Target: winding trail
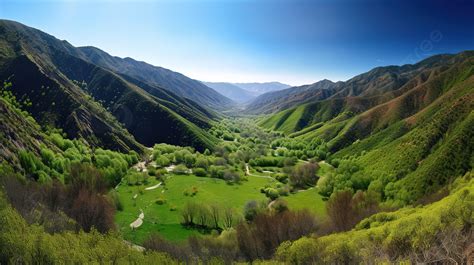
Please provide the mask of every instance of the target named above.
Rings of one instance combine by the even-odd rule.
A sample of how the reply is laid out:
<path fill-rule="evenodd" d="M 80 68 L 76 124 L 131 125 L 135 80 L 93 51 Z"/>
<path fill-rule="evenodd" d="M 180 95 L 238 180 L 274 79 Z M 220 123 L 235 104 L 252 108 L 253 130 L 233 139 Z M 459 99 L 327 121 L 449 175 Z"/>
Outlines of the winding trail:
<path fill-rule="evenodd" d="M 274 180 L 276 180 L 273 177 L 269 176 L 262 176 L 254 174 L 252 174 L 250 173 L 248 163 L 246 163 L 245 166 L 246 171 L 246 175 L 249 176 L 263 178 Z"/>
<path fill-rule="evenodd" d="M 153 186 L 145 188 L 145 190 L 153 190 L 161 186 L 162 182 L 159 182 L 159 183 Z"/>
<path fill-rule="evenodd" d="M 143 220 L 145 216 L 142 210 L 140 210 L 141 212 L 136 220 L 130 224 L 130 227 L 133 229 L 135 229 L 139 227 L 143 224 Z"/>

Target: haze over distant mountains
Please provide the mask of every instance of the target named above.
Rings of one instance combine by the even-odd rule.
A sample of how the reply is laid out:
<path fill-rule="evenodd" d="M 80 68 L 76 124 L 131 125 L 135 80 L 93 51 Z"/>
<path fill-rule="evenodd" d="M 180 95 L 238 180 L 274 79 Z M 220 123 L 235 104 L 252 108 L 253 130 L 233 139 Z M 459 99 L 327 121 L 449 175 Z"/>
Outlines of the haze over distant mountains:
<path fill-rule="evenodd" d="M 240 83 L 218 82 L 202 82 L 207 86 L 215 90 L 224 96 L 238 103 L 247 103 L 256 98 L 256 97 L 268 92 L 278 91 L 284 89 L 292 87 L 289 85 L 277 82 L 251 83 Z"/>

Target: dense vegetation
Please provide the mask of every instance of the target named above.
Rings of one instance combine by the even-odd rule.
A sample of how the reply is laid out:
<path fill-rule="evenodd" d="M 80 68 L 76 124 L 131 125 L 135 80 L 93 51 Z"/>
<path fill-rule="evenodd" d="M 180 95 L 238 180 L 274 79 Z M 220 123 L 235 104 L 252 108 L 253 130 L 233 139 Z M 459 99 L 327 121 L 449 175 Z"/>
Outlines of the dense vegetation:
<path fill-rule="evenodd" d="M 0 25 L 0 77 L 7 80 L 0 89 L 0 263 L 94 263 L 173 264 L 179 261 L 191 264 L 214 264 L 238 262 L 308 264 L 389 263 L 465 263 L 472 256 L 474 195 L 473 171 L 474 122 L 473 107 L 474 62 L 472 52 L 433 57 L 414 65 L 378 68 L 345 82 L 333 83 L 326 80 L 318 84 L 263 95 L 254 109 L 283 110 L 273 115 L 254 117 L 224 116 L 158 87 L 159 75 L 149 83 L 138 69 L 161 70 L 126 59 L 113 62 L 109 55 L 89 48 L 77 49 L 46 34 L 15 23 L 2 21 Z M 282 104 L 281 98 L 291 94 L 292 100 Z"/>

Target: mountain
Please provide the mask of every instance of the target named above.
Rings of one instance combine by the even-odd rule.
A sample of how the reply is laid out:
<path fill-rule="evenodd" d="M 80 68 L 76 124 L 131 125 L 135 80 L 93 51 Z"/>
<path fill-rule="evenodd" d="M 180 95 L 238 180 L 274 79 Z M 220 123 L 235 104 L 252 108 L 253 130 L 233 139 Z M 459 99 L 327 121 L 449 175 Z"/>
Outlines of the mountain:
<path fill-rule="evenodd" d="M 277 91 L 269 92 L 261 95 L 256 98 L 247 105 L 246 112 L 252 114 L 266 114 L 282 110 L 312 99 L 317 98 L 323 99 L 328 97 L 333 93 L 332 89 L 337 85 L 329 80 L 323 80 L 311 85 L 306 85 L 297 87 L 293 87 Z"/>
<path fill-rule="evenodd" d="M 90 47 L 81 47 L 77 48 L 81 51 L 81 58 L 86 60 L 94 64 L 117 73 L 132 77 L 151 86 L 161 87 L 179 96 L 190 99 L 204 106 L 216 109 L 222 109 L 226 108 L 234 102 L 223 96 L 204 84 L 198 81 L 187 77 L 182 74 L 160 67 L 154 66 L 147 63 L 135 60 L 131 58 L 120 58 L 109 54 L 97 48 L 88 46 Z"/>
<path fill-rule="evenodd" d="M 365 97 L 378 96 L 386 92 L 395 91 L 410 81 L 415 82 L 413 78 L 427 69 L 445 64 L 449 59 L 450 55 L 438 55 L 412 65 L 377 67 L 370 71 L 354 77 L 344 82 L 332 82 L 328 80 L 323 80 L 310 85 L 301 86 L 264 94 L 258 97 L 249 104 L 246 110 L 250 114 L 266 113 L 270 113 L 290 108 L 301 104 L 330 98 L 334 99 L 339 98 L 360 96 Z"/>
<path fill-rule="evenodd" d="M 441 55 L 432 57 L 413 65 L 380 67 L 345 82 L 333 84 L 327 89 L 317 89 L 311 92 L 313 100 L 302 100 L 293 107 L 269 116 L 261 121 L 260 125 L 266 128 L 282 131 L 294 138 L 305 140 L 320 138 L 326 141 L 333 158 L 340 159 L 350 158 L 363 169 L 351 179 L 363 186 L 364 180 L 380 180 L 382 184 L 389 180 L 394 183 L 382 191 L 387 198 L 407 202 L 436 191 L 451 181 L 457 176 L 462 175 L 472 168 L 474 115 L 474 51 L 467 51 L 454 55 Z M 321 96 L 323 90 L 328 90 L 329 95 Z M 295 93 L 294 97 L 308 92 Z"/>
<path fill-rule="evenodd" d="M 217 91 L 217 92 L 234 101 L 238 103 L 245 103 L 255 98 L 255 97 L 254 93 L 244 89 L 236 85 L 231 83 L 219 82 L 203 82 L 206 86 L 210 87 Z"/>
<path fill-rule="evenodd" d="M 159 142 L 193 146 L 200 150 L 212 147 L 217 139 L 206 131 L 212 120 L 217 118 L 217 114 L 191 100 L 179 96 L 154 84 L 144 82 L 136 78 L 95 64 L 84 51 L 43 32 L 12 21 L 0 20 L 0 80 L 10 80 L 14 85 L 12 91 L 17 98 L 30 100 L 32 104 L 26 108 L 41 125 L 62 129 L 71 137 L 81 137 L 94 145 L 116 150 L 141 150 L 145 144 L 149 146 Z"/>
<path fill-rule="evenodd" d="M 248 103 L 256 97 L 260 95 L 268 92 L 281 90 L 291 87 L 288 85 L 277 82 L 255 83 L 238 83 L 216 82 L 202 82 L 207 86 L 212 88 L 224 96 L 231 99 L 236 102 L 241 104 L 244 103 Z"/>
<path fill-rule="evenodd" d="M 234 85 L 251 92 L 255 95 L 260 95 L 268 92 L 281 90 L 284 89 L 291 87 L 290 85 L 284 84 L 277 82 L 265 82 L 263 83 L 234 83 Z"/>

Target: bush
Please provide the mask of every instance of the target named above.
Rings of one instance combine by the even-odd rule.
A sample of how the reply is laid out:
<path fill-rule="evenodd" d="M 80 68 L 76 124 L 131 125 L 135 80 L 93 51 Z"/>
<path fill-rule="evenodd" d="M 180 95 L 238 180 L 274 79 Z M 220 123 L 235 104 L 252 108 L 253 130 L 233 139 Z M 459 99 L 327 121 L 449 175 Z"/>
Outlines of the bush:
<path fill-rule="evenodd" d="M 183 191 L 183 194 L 186 196 L 191 196 L 191 197 L 195 196 L 198 192 L 198 188 L 194 186 L 192 188 L 186 189 Z"/>
<path fill-rule="evenodd" d="M 274 200 L 278 198 L 279 197 L 279 193 L 278 190 L 277 190 L 273 188 L 266 188 L 265 191 L 265 195 L 272 200 Z"/>
<path fill-rule="evenodd" d="M 240 176 L 240 174 L 238 172 L 230 170 L 226 170 L 224 173 L 223 179 L 229 183 L 239 183 L 241 179 Z"/>
<path fill-rule="evenodd" d="M 305 188 L 309 186 L 313 186 L 315 185 L 317 180 L 316 171 L 317 171 L 319 167 L 317 164 L 311 163 L 306 163 L 294 167 L 291 173 L 290 172 L 289 180 L 291 185 L 296 188 Z"/>
<path fill-rule="evenodd" d="M 181 165 L 177 165 L 173 170 L 173 174 L 174 173 L 179 175 L 188 174 L 188 169 L 185 165 L 179 164 Z"/>
<path fill-rule="evenodd" d="M 288 181 L 288 177 L 287 175 L 282 173 L 279 173 L 275 175 L 275 179 L 280 182 L 283 183 L 287 183 Z"/>
<path fill-rule="evenodd" d="M 280 213 L 285 211 L 288 210 L 288 205 L 286 201 L 280 198 L 278 199 L 277 199 L 272 203 L 271 207 L 275 212 Z"/>
<path fill-rule="evenodd" d="M 252 201 L 248 201 L 244 207 L 244 216 L 245 220 L 250 221 L 252 221 L 259 213 L 264 211 L 266 208 L 266 204 L 264 203 L 258 203 L 257 201 L 253 200 Z"/>
<path fill-rule="evenodd" d="M 161 205 L 162 205 L 166 203 L 166 199 L 163 197 L 158 198 L 155 202 L 156 204 Z"/>
<path fill-rule="evenodd" d="M 195 168 L 193 171 L 194 175 L 195 175 L 199 177 L 205 177 L 207 174 L 206 170 L 202 168 Z"/>

